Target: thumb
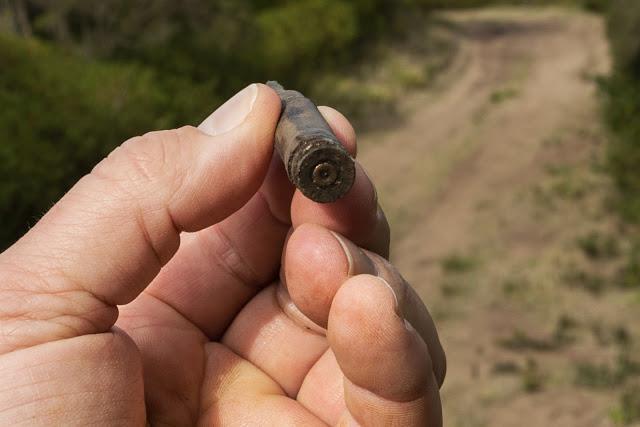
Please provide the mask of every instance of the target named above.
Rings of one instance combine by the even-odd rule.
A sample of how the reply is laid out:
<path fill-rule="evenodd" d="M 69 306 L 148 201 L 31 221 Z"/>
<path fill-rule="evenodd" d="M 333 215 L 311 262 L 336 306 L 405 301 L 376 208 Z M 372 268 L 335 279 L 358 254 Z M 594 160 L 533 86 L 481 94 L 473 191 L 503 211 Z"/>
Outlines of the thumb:
<path fill-rule="evenodd" d="M 192 127 L 150 133 L 125 142 L 76 184 L 26 236 L 0 256 L 0 275 L 4 282 L 0 294 L 4 303 L 0 315 L 0 330 L 11 330 L 11 334 L 0 335 L 0 354 L 15 348 L 83 334 L 104 332 L 112 326 L 117 316 L 117 305 L 126 304 L 136 297 L 176 252 L 182 231 L 196 231 L 220 221 L 244 205 L 257 190 L 264 179 L 273 149 L 273 135 L 280 110 L 280 99 L 266 85 L 254 84 L 242 90 L 205 121 L 199 130 Z"/>

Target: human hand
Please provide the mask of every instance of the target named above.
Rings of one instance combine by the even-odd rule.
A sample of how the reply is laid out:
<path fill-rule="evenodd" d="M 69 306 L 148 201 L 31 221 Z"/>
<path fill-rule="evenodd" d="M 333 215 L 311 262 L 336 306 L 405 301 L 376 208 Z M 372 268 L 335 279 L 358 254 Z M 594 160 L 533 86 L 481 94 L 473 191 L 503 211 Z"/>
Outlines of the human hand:
<path fill-rule="evenodd" d="M 0 425 L 286 425 L 439 426 L 442 422 L 438 389 L 445 375 L 445 358 L 432 321 L 423 303 L 387 260 L 390 230 L 378 205 L 374 186 L 359 165 L 353 190 L 337 203 L 319 205 L 305 198 L 290 185 L 278 157 L 273 155 L 273 136 L 280 109 L 280 99 L 265 85 L 250 85 L 196 128 L 189 127 L 152 133 L 126 141 L 82 179 L 17 243 L 0 256 Z M 355 133 L 345 118 L 336 111 L 325 107 L 321 111 L 342 143 L 355 156 Z"/>

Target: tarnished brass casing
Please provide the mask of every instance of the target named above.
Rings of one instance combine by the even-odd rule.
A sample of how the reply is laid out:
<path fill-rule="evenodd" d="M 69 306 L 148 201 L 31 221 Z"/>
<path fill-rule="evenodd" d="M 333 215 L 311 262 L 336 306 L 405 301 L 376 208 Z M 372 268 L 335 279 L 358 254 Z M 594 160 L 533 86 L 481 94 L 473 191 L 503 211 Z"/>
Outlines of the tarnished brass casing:
<path fill-rule="evenodd" d="M 285 89 L 276 82 L 270 81 L 266 84 L 277 92 L 282 102 L 282 113 L 275 132 L 275 147 L 284 163 L 290 181 L 307 197 L 319 203 L 334 202 L 346 194 L 353 185 L 355 178 L 355 167 L 354 160 L 338 140 L 314 103 L 299 92 Z"/>

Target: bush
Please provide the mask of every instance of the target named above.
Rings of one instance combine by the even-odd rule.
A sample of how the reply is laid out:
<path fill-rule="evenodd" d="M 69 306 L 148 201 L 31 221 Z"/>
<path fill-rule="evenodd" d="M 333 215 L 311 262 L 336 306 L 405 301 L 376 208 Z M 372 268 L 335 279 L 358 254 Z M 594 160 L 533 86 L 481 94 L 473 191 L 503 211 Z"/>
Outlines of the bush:
<path fill-rule="evenodd" d="M 351 64 L 366 53 L 371 42 L 403 30 L 397 23 L 397 16 L 410 14 L 418 8 L 429 10 L 440 7 L 465 7 L 501 3 L 550 3 L 546 0 L 498 2 L 485 0 L 207 0 L 136 2 L 121 0 L 52 2 L 48 0 L 23 0 L 35 39 L 30 41 L 0 34 L 0 138 L 0 214 L 4 221 L 0 235 L 0 249 L 9 245 L 81 176 L 118 143 L 131 136 L 148 130 L 171 127 L 196 121 L 248 82 L 275 79 L 302 91 L 318 94 L 321 102 L 332 99 L 322 93 L 340 94 L 340 89 L 322 83 L 323 76 L 345 74 Z M 620 172 L 618 182 L 631 194 L 639 193 L 633 159 L 635 130 L 630 129 L 612 153 L 612 161 Z M 385 94 L 369 90 L 354 96 L 347 86 L 342 92 L 350 96 L 336 96 L 347 107 L 362 100 L 387 108 Z M 627 121 L 638 109 L 629 96 L 627 104 L 611 103 L 611 121 Z M 628 58 L 623 64 L 633 64 L 637 45 L 626 39 L 624 34 L 618 37 L 618 56 Z M 0 1 L 0 24 L 12 22 L 5 5 Z M 626 21 L 620 30 L 633 31 L 633 21 Z M 594 4 L 604 0 L 584 0 Z M 631 206 L 640 206 L 640 202 L 629 202 Z"/>
<path fill-rule="evenodd" d="M 4 220 L 0 235 L 0 249 L 7 247 L 21 235 L 79 178 L 115 146 L 130 137 L 149 130 L 166 128 L 197 121 L 248 82 L 277 78 L 288 85 L 306 92 L 317 77 L 328 70 L 342 69 L 364 51 L 367 41 L 393 32 L 393 15 L 414 0 L 399 3 L 394 0 L 208 0 L 137 2 L 106 0 L 97 4 L 80 0 L 53 2 L 45 0 L 24 0 L 35 38 L 28 40 L 0 34 L 0 138 L 0 217 Z M 7 13 L 0 3 L 0 22 L 11 22 Z"/>
<path fill-rule="evenodd" d="M 153 71 L 136 66 L 108 65 L 80 59 L 34 41 L 0 37 L 0 54 L 3 64 L 0 68 L 0 103 L 3 107 L 0 117 L 0 187 L 0 216 L 4 220 L 0 231 L 0 247 L 4 248 L 13 242 L 51 206 L 79 177 L 88 172 L 96 162 L 126 138 L 148 130 L 171 127 L 197 115 L 197 110 L 190 100 L 192 91 L 177 81 L 161 82 Z M 180 105 L 180 109 L 173 108 L 174 102 Z"/>
<path fill-rule="evenodd" d="M 640 420 L 640 385 L 637 384 L 629 387 L 621 393 L 619 400 L 619 406 L 612 412 L 611 417 L 614 422 L 618 425 L 629 425 Z"/>
<path fill-rule="evenodd" d="M 613 75 L 602 84 L 606 98 L 605 108 L 606 118 L 613 135 L 609 150 L 609 160 L 610 170 L 621 193 L 620 211 L 626 219 L 640 223 L 640 161 L 640 101 L 640 10 L 634 0 L 615 0 L 611 2 L 608 18 L 608 29 L 615 66 Z"/>
<path fill-rule="evenodd" d="M 353 5 L 343 1 L 305 0 L 288 4 L 284 7 L 268 9 L 257 15 L 255 29 L 258 39 L 251 50 L 255 68 L 261 67 L 263 72 L 268 75 L 281 76 L 284 72 L 290 79 L 305 80 L 311 77 L 303 74 L 318 72 L 318 68 L 331 68 L 333 62 L 345 62 L 351 44 L 359 34 L 357 13 Z"/>
<path fill-rule="evenodd" d="M 635 79 L 640 79 L 640 9 L 636 0 L 611 0 L 608 12 L 608 32 L 611 48 L 615 63 L 616 70 Z"/>

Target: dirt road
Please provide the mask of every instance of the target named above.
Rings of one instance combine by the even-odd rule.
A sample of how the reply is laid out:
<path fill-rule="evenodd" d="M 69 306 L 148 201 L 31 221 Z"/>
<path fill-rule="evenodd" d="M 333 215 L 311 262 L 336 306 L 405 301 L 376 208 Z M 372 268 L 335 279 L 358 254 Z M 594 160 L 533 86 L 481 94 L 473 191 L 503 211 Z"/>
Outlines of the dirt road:
<path fill-rule="evenodd" d="M 380 197 L 394 229 L 392 258 L 425 300 L 437 322 L 448 357 L 449 371 L 443 391 L 446 426 L 609 426 L 621 418 L 619 404 L 624 380 L 598 387 L 581 366 L 610 366 L 613 371 L 622 351 L 616 342 L 603 339 L 638 318 L 629 307 L 632 296 L 624 291 L 609 290 L 606 272 L 614 271 L 619 262 L 615 253 L 595 258 L 585 247 L 586 236 L 599 241 L 619 234 L 614 216 L 607 207 L 608 179 L 601 171 L 603 141 L 594 76 L 605 74 L 610 64 L 602 20 L 581 12 L 556 9 L 494 9 L 445 15 L 456 24 L 460 48 L 452 65 L 431 89 L 414 94 L 400 106 L 405 122 L 393 129 L 362 135 L 360 158 L 380 187 Z M 603 286 L 596 293 L 590 286 Z"/>

